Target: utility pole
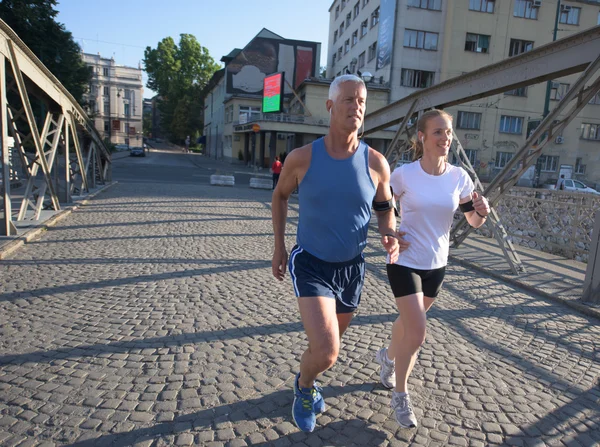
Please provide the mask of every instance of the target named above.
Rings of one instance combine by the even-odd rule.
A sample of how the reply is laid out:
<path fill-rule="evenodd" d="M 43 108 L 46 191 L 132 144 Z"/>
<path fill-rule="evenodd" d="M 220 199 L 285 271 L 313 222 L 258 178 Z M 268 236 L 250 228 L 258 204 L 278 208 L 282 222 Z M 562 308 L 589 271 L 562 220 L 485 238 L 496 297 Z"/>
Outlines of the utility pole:
<path fill-rule="evenodd" d="M 544 105 L 543 118 L 547 116 L 549 112 L 549 105 L 551 90 L 552 81 L 550 79 L 547 83 L 545 101 Z M 557 0 L 557 5 L 555 18 L 555 22 L 553 32 L 553 37 L 552 42 L 556 41 L 559 19 L 561 12 L 561 1 Z"/>
<path fill-rule="evenodd" d="M 542 121 L 549 113 L 549 108 L 552 85 L 552 80 L 547 80 L 546 90 L 543 114 Z M 552 42 L 556 41 L 559 19 L 561 12 L 561 1 L 557 0 L 555 19 Z M 541 172 L 541 156 L 537 161 L 535 165 L 534 182 L 533 180 L 534 186 L 538 185 Z"/>

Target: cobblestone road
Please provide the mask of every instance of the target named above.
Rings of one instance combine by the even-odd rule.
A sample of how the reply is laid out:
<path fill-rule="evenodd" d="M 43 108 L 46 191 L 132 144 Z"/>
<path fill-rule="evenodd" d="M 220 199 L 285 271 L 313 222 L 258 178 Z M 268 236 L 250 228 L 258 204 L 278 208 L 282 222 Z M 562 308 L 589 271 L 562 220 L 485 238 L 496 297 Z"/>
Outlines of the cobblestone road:
<path fill-rule="evenodd" d="M 379 385 L 373 353 L 386 343 L 396 314 L 383 269 L 379 242 L 373 238 L 366 252 L 369 268 L 361 309 L 344 338 L 340 361 L 322 378 L 327 407 L 312 435 L 297 431 L 291 418 L 292 382 L 305 341 L 289 279 L 279 284 L 270 275 L 271 235 L 270 192 L 236 188 L 163 184 L 117 184 L 5 261 L 0 261 L 0 446 L 61 446 L 272 445 L 277 446 L 370 445 L 548 445 L 591 446 L 600 443 L 600 328 L 598 321 L 458 266 L 450 266 L 444 291 L 430 313 L 427 339 L 410 382 L 420 426 L 417 430 L 399 430 L 389 409 L 391 393 Z M 294 227 L 289 225 L 288 246 L 292 245 Z"/>

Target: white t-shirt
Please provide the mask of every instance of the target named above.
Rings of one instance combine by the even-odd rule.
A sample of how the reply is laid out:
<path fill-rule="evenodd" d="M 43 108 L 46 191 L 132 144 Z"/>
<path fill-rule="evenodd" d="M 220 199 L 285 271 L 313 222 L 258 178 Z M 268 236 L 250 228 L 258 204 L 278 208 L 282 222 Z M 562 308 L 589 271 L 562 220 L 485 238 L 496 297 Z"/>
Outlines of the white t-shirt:
<path fill-rule="evenodd" d="M 465 170 L 447 163 L 445 172 L 438 176 L 428 174 L 422 169 L 420 160 L 403 165 L 393 171 L 390 181 L 395 195 L 399 197 L 401 220 L 399 230 L 407 233 L 403 238 L 410 243 L 408 249 L 400 253 L 396 264 L 417 269 L 428 270 L 440 268 L 447 264 L 449 248 L 449 235 L 453 220 L 454 213 L 458 208 L 460 200 L 467 197 L 473 192 L 474 186 L 471 179 Z"/>

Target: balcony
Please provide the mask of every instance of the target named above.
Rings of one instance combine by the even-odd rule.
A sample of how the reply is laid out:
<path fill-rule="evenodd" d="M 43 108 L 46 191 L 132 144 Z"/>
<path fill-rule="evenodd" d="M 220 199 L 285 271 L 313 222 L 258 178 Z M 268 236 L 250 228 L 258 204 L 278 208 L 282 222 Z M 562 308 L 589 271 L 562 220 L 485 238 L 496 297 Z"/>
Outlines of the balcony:
<path fill-rule="evenodd" d="M 265 123 L 265 125 L 272 123 L 297 124 L 303 125 L 329 127 L 329 118 L 323 118 L 310 116 L 286 114 L 258 113 L 252 113 L 246 120 L 242 119 L 237 121 L 233 121 L 234 131 L 239 132 L 250 130 L 253 123 Z M 264 130 L 270 130 L 265 128 Z"/>

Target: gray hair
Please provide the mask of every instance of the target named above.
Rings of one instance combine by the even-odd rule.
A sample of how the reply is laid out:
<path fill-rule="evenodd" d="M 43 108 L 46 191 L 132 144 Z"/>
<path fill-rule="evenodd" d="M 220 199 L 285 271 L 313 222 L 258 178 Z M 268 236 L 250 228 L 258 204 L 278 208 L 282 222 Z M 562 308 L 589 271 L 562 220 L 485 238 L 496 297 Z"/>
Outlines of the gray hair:
<path fill-rule="evenodd" d="M 355 75 L 351 74 L 345 74 L 335 78 L 331 84 L 329 90 L 329 99 L 335 102 L 340 92 L 340 87 L 342 83 L 349 82 L 362 85 L 366 91 L 366 86 L 363 80 L 359 77 Z"/>

